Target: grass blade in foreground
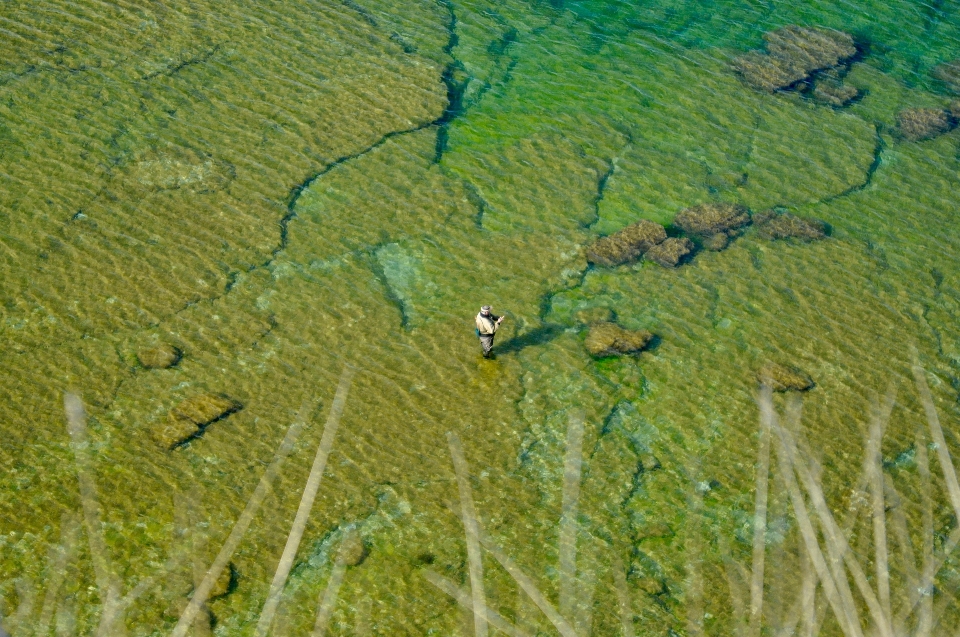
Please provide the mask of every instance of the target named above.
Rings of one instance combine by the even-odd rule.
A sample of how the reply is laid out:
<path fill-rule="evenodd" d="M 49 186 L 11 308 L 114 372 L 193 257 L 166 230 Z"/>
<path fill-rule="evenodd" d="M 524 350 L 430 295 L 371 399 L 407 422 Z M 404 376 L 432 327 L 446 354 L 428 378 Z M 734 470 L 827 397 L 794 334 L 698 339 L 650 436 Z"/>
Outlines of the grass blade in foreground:
<path fill-rule="evenodd" d="M 770 422 L 773 416 L 765 411 L 773 409 L 772 388 L 765 384 L 760 389 L 763 398 L 760 402 L 760 432 L 756 478 L 755 507 L 753 522 L 753 541 L 752 572 L 750 592 L 749 637 L 755 637 L 760 634 L 763 600 L 764 565 L 765 558 L 768 490 L 769 478 L 770 434 Z"/>
<path fill-rule="evenodd" d="M 461 505 L 462 520 L 465 530 L 469 572 L 471 582 L 472 604 L 474 615 L 475 637 L 486 637 L 487 631 L 485 594 L 483 587 L 483 573 L 479 542 L 479 528 L 469 480 L 469 472 L 459 437 L 452 432 L 448 432 L 448 440 L 456 474 Z"/>
<path fill-rule="evenodd" d="M 452 597 L 465 609 L 475 613 L 471 595 L 459 587 L 452 581 L 432 571 L 426 570 L 421 572 L 425 579 L 437 588 Z M 527 633 L 513 625 L 489 607 L 484 607 L 485 620 L 497 630 L 511 637 L 530 637 Z"/>
<path fill-rule="evenodd" d="M 784 431 L 778 424 L 772 401 L 772 396 L 761 394 L 760 401 L 767 404 L 763 406 L 761 412 L 768 422 L 772 430 L 778 433 L 778 457 L 781 469 L 780 474 L 788 490 L 795 516 L 809 556 L 821 581 L 829 603 L 844 634 L 848 637 L 863 637 L 863 633 L 856 616 L 856 611 L 842 600 L 835 581 L 827 565 L 817 539 L 817 535 L 811 521 L 793 469 L 794 461 L 791 447 L 784 438 Z"/>
<path fill-rule="evenodd" d="M 193 595 L 172 633 L 172 637 L 185 637 L 221 574 L 226 567 L 269 492 L 271 486 L 283 463 L 292 451 L 310 413 L 310 403 L 304 402 L 295 421 L 288 429 L 273 459 L 262 476 L 253 494 L 224 544 Z"/>
<path fill-rule="evenodd" d="M 353 367 L 347 365 L 342 372 L 333 403 L 324 428 L 312 468 L 307 480 L 298 510 L 260 617 L 255 634 L 259 637 L 266 637 L 280 601 L 280 597 L 299 547 L 325 468 L 328 457 L 333 444 L 355 371 Z"/>
<path fill-rule="evenodd" d="M 572 617 L 577 603 L 577 537 L 579 528 L 577 519 L 582 465 L 582 444 L 584 432 L 584 413 L 578 410 L 570 414 L 566 440 L 566 451 L 564 461 L 564 479 L 562 493 L 562 505 L 559 526 L 559 612 L 566 617 Z"/>
<path fill-rule="evenodd" d="M 68 392 L 64 397 L 64 406 L 68 423 L 68 429 L 71 439 L 71 446 L 75 456 L 83 514 L 97 584 L 102 605 L 101 620 L 95 635 L 109 635 L 113 630 L 113 623 L 117 615 L 117 609 L 120 599 L 120 585 L 112 568 L 102 531 L 99 500 L 96 485 L 92 475 L 86 424 L 87 417 L 80 396 Z"/>

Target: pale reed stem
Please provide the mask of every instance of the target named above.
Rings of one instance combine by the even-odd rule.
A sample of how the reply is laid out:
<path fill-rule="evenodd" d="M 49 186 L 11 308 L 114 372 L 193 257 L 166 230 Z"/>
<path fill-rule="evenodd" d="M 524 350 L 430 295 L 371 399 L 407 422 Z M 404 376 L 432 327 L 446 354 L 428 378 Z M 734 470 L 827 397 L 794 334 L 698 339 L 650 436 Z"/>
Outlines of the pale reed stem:
<path fill-rule="evenodd" d="M 179 619 L 171 637 L 185 637 L 200 611 L 221 574 L 228 564 L 246 532 L 270 491 L 272 484 L 284 462 L 293 450 L 295 442 L 299 438 L 311 410 L 311 404 L 305 401 L 302 406 L 295 421 L 290 425 L 271 462 L 266 469 L 245 508 L 232 529 L 230 534 L 193 594 L 190 601 Z"/>
<path fill-rule="evenodd" d="M 347 365 L 342 372 L 334 400 L 324 428 L 312 468 L 307 480 L 298 510 L 257 625 L 255 633 L 258 637 L 266 637 L 279 604 L 281 595 L 304 533 L 314 500 L 317 494 L 344 408 L 349 390 L 355 370 Z"/>
<path fill-rule="evenodd" d="M 762 618 L 765 557 L 768 496 L 771 421 L 773 417 L 772 389 L 764 384 L 761 388 L 762 399 L 760 401 L 760 431 L 756 477 L 755 508 L 753 520 L 753 549 L 750 594 L 750 606 L 748 636 L 757 637 L 760 633 Z"/>
<path fill-rule="evenodd" d="M 338 597 L 345 573 L 346 567 L 342 559 L 338 558 L 335 562 L 320 602 L 314 628 L 312 635 L 314 637 L 324 637 L 329 623 L 329 620 Z"/>
<path fill-rule="evenodd" d="M 486 534 L 478 519 L 477 528 L 477 535 L 481 545 L 494 557 L 527 595 L 532 602 L 538 607 L 563 637 L 577 637 L 576 633 L 570 624 L 550 603 L 534 583 Z M 453 507 L 449 507 L 453 514 L 460 517 L 461 513 Z"/>
<path fill-rule="evenodd" d="M 622 637 L 634 637 L 633 612 L 626 576 L 625 568 L 619 553 L 615 548 L 612 551 L 612 563 L 614 582 L 618 598 L 619 611 L 622 630 Z"/>
<path fill-rule="evenodd" d="M 885 616 L 874 591 L 870 586 L 861 566 L 854 557 L 846 538 L 837 524 L 825 500 L 819 480 L 815 479 L 805 462 L 796 462 L 795 468 L 807 491 L 820 521 L 828 551 L 841 569 L 844 562 L 852 576 L 859 592 L 866 602 L 871 615 L 880 632 L 883 637 L 894 637 L 889 618 Z M 852 603 L 852 596 L 849 596 L 849 587 L 843 573 L 839 572 L 834 577 L 843 579 L 838 584 L 841 594 Z M 796 448 L 789 433 L 781 428 L 779 433 L 794 452 Z"/>
<path fill-rule="evenodd" d="M 452 581 L 432 571 L 425 570 L 420 572 L 427 581 L 440 590 L 456 600 L 461 607 L 475 615 L 477 614 L 471 595 L 459 587 Z M 485 606 L 480 612 L 484 614 L 487 621 L 494 629 L 511 637 L 530 637 L 527 633 L 512 624 L 493 610 Z"/>
<path fill-rule="evenodd" d="M 883 426 L 879 405 L 873 404 L 871 411 L 871 421 L 866 446 L 865 473 L 870 476 L 871 497 L 875 556 L 875 569 L 879 602 L 888 626 L 893 616 L 891 608 L 889 562 L 887 539 L 881 449 Z"/>
<path fill-rule="evenodd" d="M 80 397 L 72 393 L 66 393 L 63 398 L 72 448 L 75 457 L 83 515 L 94 568 L 94 573 L 103 607 L 96 635 L 108 635 L 112 633 L 117 613 L 120 596 L 120 585 L 112 568 L 107 547 L 103 536 L 98 493 L 92 473 L 86 422 L 87 416 Z"/>
<path fill-rule="evenodd" d="M 75 554 L 80 529 L 80 525 L 73 514 L 66 514 L 62 516 L 61 529 L 61 543 L 51 548 L 48 560 L 48 567 L 49 577 L 39 620 L 37 626 L 36 635 L 45 637 L 49 632 L 50 626 L 58 599 L 58 594 L 63 583 L 66 567 Z"/>
<path fill-rule="evenodd" d="M 933 512 L 932 481 L 929 469 L 929 462 L 926 444 L 918 432 L 916 447 L 916 459 L 921 482 L 922 524 L 922 554 L 921 597 L 919 621 L 915 637 L 929 637 L 932 629 L 933 616 L 932 615 L 934 566 L 933 553 Z"/>
<path fill-rule="evenodd" d="M 577 594 L 577 564 L 578 506 L 580 490 L 582 463 L 582 446 L 584 431 L 584 413 L 578 410 L 570 414 L 566 440 L 566 451 L 564 461 L 564 474 L 561 515 L 559 525 L 559 611 L 564 617 L 571 618 L 575 613 Z"/>
<path fill-rule="evenodd" d="M 778 458 L 780 466 L 780 473 L 790 497 L 796 519 L 808 554 L 821 581 L 829 603 L 836 616 L 842 630 L 847 637 L 863 637 L 862 630 L 856 617 L 856 611 L 842 600 L 835 581 L 827 565 L 820 547 L 793 469 L 794 462 L 792 449 L 785 440 L 782 429 L 778 425 L 777 418 L 772 403 L 772 396 L 761 396 L 760 401 L 769 403 L 768 409 L 772 416 L 770 422 L 773 430 L 779 434 Z"/>
<path fill-rule="evenodd" d="M 936 446 L 939 462 L 945 481 L 950 500 L 957 518 L 960 519 L 960 485 L 944 436 L 937 411 L 922 368 L 918 364 L 914 364 L 913 371 L 915 379 L 926 414 L 932 439 Z"/>
<path fill-rule="evenodd" d="M 479 527 L 469 479 L 469 471 L 459 437 L 452 432 L 448 432 L 447 437 L 457 479 L 461 510 L 461 518 L 464 526 L 472 597 L 475 637 L 486 637 L 488 632 L 486 606 L 483 578 L 483 569 L 479 538 Z"/>

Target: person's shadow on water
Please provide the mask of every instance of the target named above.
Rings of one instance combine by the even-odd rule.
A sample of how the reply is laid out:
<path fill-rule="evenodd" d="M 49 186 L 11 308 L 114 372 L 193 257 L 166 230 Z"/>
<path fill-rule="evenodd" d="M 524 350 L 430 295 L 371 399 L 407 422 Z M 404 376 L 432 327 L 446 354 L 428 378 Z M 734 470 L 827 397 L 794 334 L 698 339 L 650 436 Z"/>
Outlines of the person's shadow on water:
<path fill-rule="evenodd" d="M 525 333 L 519 336 L 515 336 L 495 345 L 494 350 L 494 355 L 499 355 L 515 353 L 529 346 L 544 344 L 552 340 L 564 331 L 564 327 L 557 324 L 549 324 Z"/>

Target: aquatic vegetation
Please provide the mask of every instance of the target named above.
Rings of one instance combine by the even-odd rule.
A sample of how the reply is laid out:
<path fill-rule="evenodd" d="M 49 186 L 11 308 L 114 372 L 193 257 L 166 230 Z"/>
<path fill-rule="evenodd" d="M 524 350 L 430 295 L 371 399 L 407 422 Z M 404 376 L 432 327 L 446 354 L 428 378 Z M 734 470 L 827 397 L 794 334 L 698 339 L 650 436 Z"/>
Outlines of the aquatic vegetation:
<path fill-rule="evenodd" d="M 814 72 L 837 66 L 842 61 L 854 56 L 857 51 L 853 39 L 849 34 L 828 29 L 790 25 L 764 34 L 766 52 L 752 51 L 734 60 L 734 67 L 747 84 L 763 91 L 772 92 L 790 87 L 800 81 L 808 79 Z"/>
<path fill-rule="evenodd" d="M 754 215 L 754 222 L 758 229 L 758 236 L 767 240 L 779 240 L 793 238 L 803 241 L 812 241 L 825 239 L 827 235 L 827 226 L 823 221 L 816 219 L 810 219 L 799 217 L 789 212 L 769 210 Z"/>
<path fill-rule="evenodd" d="M 947 132 L 954 126 L 949 113 L 944 109 L 922 108 L 904 109 L 897 114 L 898 132 L 905 140 L 915 142 L 934 138 Z"/>
<path fill-rule="evenodd" d="M 719 245 L 718 241 L 712 238 L 718 235 L 735 236 L 743 228 L 751 223 L 749 212 L 744 206 L 738 204 L 722 202 L 700 204 L 687 208 L 678 213 L 674 219 L 674 224 L 689 235 L 703 239 L 710 239 L 714 241 L 713 246 Z M 711 249 L 723 249 L 717 247 Z"/>
<path fill-rule="evenodd" d="M 628 226 L 609 236 L 600 238 L 585 249 L 588 262 L 609 267 L 623 264 L 638 259 L 652 247 L 664 241 L 667 237 L 665 229 L 660 224 L 644 219 Z"/>
<path fill-rule="evenodd" d="M 674 268 L 681 264 L 684 260 L 694 252 L 695 247 L 692 241 L 685 237 L 671 237 L 647 251 L 645 255 L 645 258 L 666 268 Z"/>

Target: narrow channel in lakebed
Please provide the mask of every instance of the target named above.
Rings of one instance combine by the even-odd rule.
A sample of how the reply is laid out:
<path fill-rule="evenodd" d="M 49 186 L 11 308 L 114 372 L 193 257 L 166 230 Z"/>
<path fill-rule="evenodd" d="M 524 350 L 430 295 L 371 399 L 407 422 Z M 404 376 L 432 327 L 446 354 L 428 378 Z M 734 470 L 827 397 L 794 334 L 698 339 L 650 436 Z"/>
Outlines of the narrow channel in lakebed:
<path fill-rule="evenodd" d="M 43 0 L 0 7 L 0 636 L 516 636 L 955 637 L 960 621 L 960 3 L 763 1 L 363 0 L 157 3 Z M 503 319 L 485 359 L 474 319 L 484 304 Z"/>

